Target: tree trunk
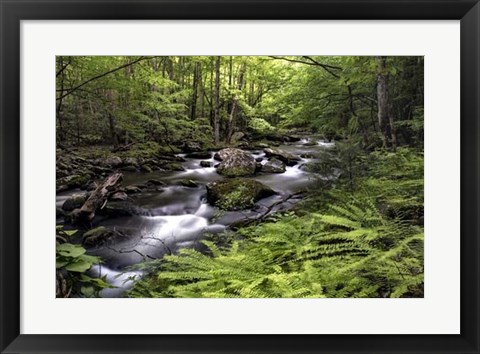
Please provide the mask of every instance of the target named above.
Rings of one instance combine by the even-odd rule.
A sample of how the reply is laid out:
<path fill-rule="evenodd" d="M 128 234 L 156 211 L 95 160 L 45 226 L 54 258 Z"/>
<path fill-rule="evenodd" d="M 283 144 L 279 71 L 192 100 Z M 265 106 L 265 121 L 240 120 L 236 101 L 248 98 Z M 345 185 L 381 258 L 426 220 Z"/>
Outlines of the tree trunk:
<path fill-rule="evenodd" d="M 236 121 L 236 116 L 238 108 L 238 96 L 239 92 L 235 92 L 229 119 L 228 126 L 227 142 L 230 142 L 232 136 L 234 132 Z M 245 63 L 242 63 L 239 71 L 239 75 L 237 83 L 237 91 L 241 91 L 243 84 L 244 75 L 246 66 Z"/>
<path fill-rule="evenodd" d="M 194 65 L 193 81 L 192 88 L 192 92 L 191 109 L 190 116 L 191 120 L 195 120 L 196 116 L 197 102 L 198 95 L 199 77 L 199 71 L 200 71 L 199 67 L 200 63 L 196 62 Z"/>
<path fill-rule="evenodd" d="M 378 122 L 384 149 L 385 148 L 389 147 L 391 138 L 389 115 L 389 106 L 387 88 L 386 60 L 386 57 L 377 57 L 378 68 L 377 77 L 377 92 L 378 114 Z"/>
<path fill-rule="evenodd" d="M 200 62 L 199 69 L 199 74 L 198 78 L 199 82 L 198 84 L 199 88 L 199 110 L 201 118 L 205 118 L 205 88 L 203 76 L 203 72 L 201 63 Z"/>
<path fill-rule="evenodd" d="M 111 142 L 113 144 L 114 148 L 118 146 L 118 139 L 116 127 L 116 122 L 113 113 L 115 110 L 115 104 L 114 100 L 115 100 L 114 94 L 112 90 L 108 89 L 106 93 L 106 96 L 109 102 L 109 108 L 107 114 L 109 126 Z"/>
<path fill-rule="evenodd" d="M 220 140 L 220 69 L 221 57 L 217 55 L 216 59 L 215 70 L 215 90 L 214 113 L 214 135 L 215 143 L 218 144 Z"/>
<path fill-rule="evenodd" d="M 61 57 L 60 55 L 58 64 L 57 64 L 60 70 L 59 69 L 60 81 L 60 97 L 57 101 L 56 108 L 56 118 L 58 122 L 59 126 L 58 133 L 58 138 L 60 143 L 63 143 L 65 139 L 65 133 L 63 123 L 63 117 L 61 116 L 61 112 L 63 100 L 61 97 L 62 93 L 63 94 L 64 89 L 65 71 L 64 67 L 65 68 L 63 59 L 62 55 Z"/>

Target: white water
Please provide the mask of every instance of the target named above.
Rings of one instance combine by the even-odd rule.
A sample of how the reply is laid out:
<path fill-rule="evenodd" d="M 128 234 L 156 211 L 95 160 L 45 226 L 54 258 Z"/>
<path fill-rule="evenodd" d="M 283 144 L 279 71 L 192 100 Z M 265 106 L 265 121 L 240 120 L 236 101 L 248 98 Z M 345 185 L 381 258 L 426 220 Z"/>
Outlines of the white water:
<path fill-rule="evenodd" d="M 93 265 L 89 272 L 91 277 L 105 277 L 105 281 L 116 288 L 105 289 L 100 292 L 100 296 L 106 298 L 113 298 L 120 297 L 124 291 L 132 287 L 134 283 L 134 281 L 138 280 L 142 276 L 142 272 L 138 271 L 116 271 L 112 270 L 105 266 L 101 265 Z"/>

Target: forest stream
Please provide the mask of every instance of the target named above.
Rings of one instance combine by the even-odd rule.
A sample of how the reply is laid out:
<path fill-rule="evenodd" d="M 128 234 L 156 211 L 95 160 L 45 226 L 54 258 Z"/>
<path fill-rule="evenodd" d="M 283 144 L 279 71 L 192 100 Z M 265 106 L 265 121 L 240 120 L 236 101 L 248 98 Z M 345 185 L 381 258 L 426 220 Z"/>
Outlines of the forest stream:
<path fill-rule="evenodd" d="M 121 297 L 124 291 L 133 285 L 133 281 L 142 277 L 142 272 L 127 268 L 142 262 L 160 258 L 164 255 L 174 253 L 182 248 L 189 247 L 202 250 L 201 241 L 205 233 L 214 234 L 223 232 L 229 227 L 245 220 L 254 219 L 276 212 L 289 209 L 302 198 L 301 193 L 313 181 L 303 167 L 316 159 L 310 157 L 322 150 L 333 146 L 333 144 L 312 138 L 304 138 L 297 142 L 281 145 L 277 148 L 301 158 L 295 166 L 286 166 L 285 173 L 263 173 L 250 177 L 271 188 L 277 194 L 258 200 L 251 209 L 236 211 L 222 211 L 206 202 L 206 185 L 213 181 L 221 180 L 225 178 L 216 172 L 214 156 L 214 151 L 209 152 L 211 158 L 189 158 L 187 154 L 177 154 L 185 161 L 181 163 L 185 171 L 123 172 L 123 185 L 141 185 L 153 180 L 160 181 L 162 186 L 154 190 L 143 191 L 142 193 L 129 195 L 129 200 L 137 209 L 137 215 L 121 216 L 113 218 L 99 218 L 95 220 L 95 226 L 102 226 L 116 231 L 121 236 L 112 241 L 90 249 L 88 253 L 103 258 L 103 264 L 93 266 L 89 274 L 96 277 L 107 275 L 107 281 L 116 288 L 102 290 L 100 295 L 104 297 Z M 76 189 L 58 193 L 56 201 L 57 207 L 61 207 L 65 201 L 80 190 Z M 263 165 L 268 161 L 263 150 L 251 150 L 252 156 Z M 209 161 L 211 167 L 201 167 L 201 161 Z M 188 186 L 182 185 L 182 181 L 194 182 Z"/>

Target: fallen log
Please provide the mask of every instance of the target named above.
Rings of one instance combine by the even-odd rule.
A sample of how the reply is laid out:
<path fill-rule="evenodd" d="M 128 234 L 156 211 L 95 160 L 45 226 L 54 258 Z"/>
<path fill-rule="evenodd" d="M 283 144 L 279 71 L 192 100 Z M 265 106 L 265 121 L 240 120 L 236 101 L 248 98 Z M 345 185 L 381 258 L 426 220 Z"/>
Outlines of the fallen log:
<path fill-rule="evenodd" d="M 88 223 L 92 221 L 95 216 L 95 211 L 104 205 L 108 198 L 111 194 L 116 192 L 119 188 L 123 179 L 123 173 L 114 173 L 106 178 L 90 195 L 80 209 L 74 210 L 74 219 L 77 224 Z"/>

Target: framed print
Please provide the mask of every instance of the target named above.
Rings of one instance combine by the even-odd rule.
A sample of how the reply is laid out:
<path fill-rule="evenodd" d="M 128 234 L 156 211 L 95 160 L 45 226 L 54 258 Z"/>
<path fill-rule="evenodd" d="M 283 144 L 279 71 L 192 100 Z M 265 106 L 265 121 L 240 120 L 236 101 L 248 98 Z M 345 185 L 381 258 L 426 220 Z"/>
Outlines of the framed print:
<path fill-rule="evenodd" d="M 220 352 L 376 353 L 401 352 L 478 353 L 478 188 L 479 6 L 477 1 L 262 1 L 95 1 L 1 1 L 2 28 L 1 53 L 1 278 L 1 353 L 72 352 L 148 352 L 171 353 Z"/>

